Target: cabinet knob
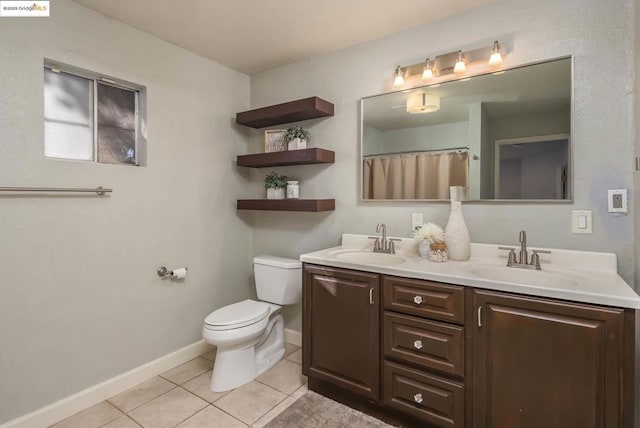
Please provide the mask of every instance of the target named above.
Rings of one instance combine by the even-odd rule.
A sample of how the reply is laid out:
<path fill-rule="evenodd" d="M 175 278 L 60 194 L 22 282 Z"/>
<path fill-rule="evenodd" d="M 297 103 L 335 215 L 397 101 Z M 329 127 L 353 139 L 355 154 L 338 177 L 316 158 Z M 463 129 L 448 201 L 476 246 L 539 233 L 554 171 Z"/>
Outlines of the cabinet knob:
<path fill-rule="evenodd" d="M 422 341 L 420 340 L 415 340 L 413 344 L 415 349 L 419 350 L 423 348 Z"/>
<path fill-rule="evenodd" d="M 423 301 L 422 297 L 420 296 L 415 296 L 413 299 L 414 303 L 420 305 Z"/>
<path fill-rule="evenodd" d="M 422 394 L 420 393 L 416 394 L 413 396 L 414 400 L 417 404 L 421 404 L 423 401 Z"/>

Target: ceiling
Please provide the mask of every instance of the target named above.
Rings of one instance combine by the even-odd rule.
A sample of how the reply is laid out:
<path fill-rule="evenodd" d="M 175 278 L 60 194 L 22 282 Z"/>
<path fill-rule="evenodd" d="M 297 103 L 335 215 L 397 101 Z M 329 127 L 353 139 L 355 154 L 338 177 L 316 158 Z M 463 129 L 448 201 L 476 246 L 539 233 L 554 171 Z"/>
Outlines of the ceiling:
<path fill-rule="evenodd" d="M 401 0 L 397 1 L 379 0 L 183 0 L 179 1 L 157 0 L 73 0 L 78 3 L 183 48 L 249 75 L 353 45 L 461 13 L 494 0 Z"/>

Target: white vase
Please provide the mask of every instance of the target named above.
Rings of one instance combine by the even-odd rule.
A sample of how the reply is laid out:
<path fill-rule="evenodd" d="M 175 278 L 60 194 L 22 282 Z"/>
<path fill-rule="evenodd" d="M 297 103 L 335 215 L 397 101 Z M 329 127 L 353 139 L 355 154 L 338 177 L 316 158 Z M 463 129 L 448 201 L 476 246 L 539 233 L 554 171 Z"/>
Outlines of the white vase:
<path fill-rule="evenodd" d="M 426 258 L 428 257 L 430 249 L 430 244 L 428 240 L 424 239 L 423 239 L 419 241 L 418 246 L 419 253 L 421 257 Z"/>
<path fill-rule="evenodd" d="M 284 188 L 268 188 L 267 191 L 267 199 L 284 199 L 285 195 L 285 191 Z"/>
<path fill-rule="evenodd" d="M 470 257 L 470 238 L 469 231 L 464 220 L 462 209 L 461 197 L 462 193 L 457 186 L 451 186 L 451 206 L 449 218 L 445 230 L 445 241 L 448 251 L 448 256 L 449 260 L 460 261 L 468 260 Z"/>
<path fill-rule="evenodd" d="M 288 142 L 288 150 L 294 150 L 305 149 L 307 146 L 307 140 L 298 138 L 294 138 Z"/>

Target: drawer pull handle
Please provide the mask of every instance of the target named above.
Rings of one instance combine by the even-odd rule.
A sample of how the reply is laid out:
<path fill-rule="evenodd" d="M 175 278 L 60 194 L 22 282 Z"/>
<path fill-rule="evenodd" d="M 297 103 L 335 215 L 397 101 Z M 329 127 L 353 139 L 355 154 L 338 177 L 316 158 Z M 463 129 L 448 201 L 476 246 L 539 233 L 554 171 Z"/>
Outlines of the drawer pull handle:
<path fill-rule="evenodd" d="M 421 340 L 415 340 L 413 344 L 415 349 L 419 350 L 422 349 L 423 345 Z"/>
<path fill-rule="evenodd" d="M 413 396 L 414 400 L 417 404 L 421 404 L 423 401 L 422 394 L 420 393 L 416 394 Z"/>
<path fill-rule="evenodd" d="M 413 299 L 414 303 L 418 305 L 420 305 L 423 301 L 422 297 L 420 296 L 415 296 Z"/>

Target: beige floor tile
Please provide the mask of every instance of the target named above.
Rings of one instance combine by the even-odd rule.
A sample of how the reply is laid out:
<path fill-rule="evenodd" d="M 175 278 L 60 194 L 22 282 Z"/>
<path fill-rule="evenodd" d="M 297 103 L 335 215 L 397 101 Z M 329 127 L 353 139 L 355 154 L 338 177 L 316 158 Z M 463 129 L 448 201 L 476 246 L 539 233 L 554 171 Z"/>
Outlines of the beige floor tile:
<path fill-rule="evenodd" d="M 76 428 L 80 427 L 85 428 L 95 428 L 100 427 L 118 418 L 124 414 L 105 400 L 68 418 L 54 425 L 53 428 Z"/>
<path fill-rule="evenodd" d="M 247 424 L 252 424 L 286 398 L 285 394 L 259 382 L 253 381 L 229 393 L 220 399 L 216 401 L 214 405 Z"/>
<path fill-rule="evenodd" d="M 207 401 L 212 403 L 227 394 L 229 392 L 212 392 L 209 387 L 211 381 L 212 371 L 209 371 L 193 379 L 182 385 L 182 387 L 194 394 Z"/>
<path fill-rule="evenodd" d="M 301 366 L 297 364 L 285 359 L 276 364 L 275 366 L 259 377 L 257 379 L 258 381 L 274 388 L 286 394 L 291 394 L 297 389 L 305 383 L 305 378 L 301 372 Z"/>
<path fill-rule="evenodd" d="M 300 349 L 298 346 L 285 342 L 285 350 L 284 357 L 282 358 L 286 358 L 293 353 Z"/>
<path fill-rule="evenodd" d="M 207 371 L 212 369 L 213 365 L 212 361 L 206 359 L 201 357 L 198 357 L 190 361 L 161 374 L 162 377 L 177 384 L 182 384 Z"/>
<path fill-rule="evenodd" d="M 146 403 L 176 387 L 175 384 L 163 378 L 157 376 L 151 379 L 112 397 L 108 399 L 109 402 L 124 412 L 128 412 Z"/>
<path fill-rule="evenodd" d="M 299 349 L 287 357 L 286 359 L 300 365 L 302 364 L 302 350 L 301 348 Z"/>
<path fill-rule="evenodd" d="M 307 383 L 305 383 L 293 393 L 290 396 L 296 400 L 300 398 L 308 391 L 308 387 Z"/>
<path fill-rule="evenodd" d="M 103 426 L 102 428 L 140 428 L 140 426 L 127 416 L 125 415 L 124 415 L 119 418 Z"/>
<path fill-rule="evenodd" d="M 207 406 L 207 402 L 181 388 L 176 388 L 168 392 L 129 413 L 129 416 L 142 426 L 152 428 L 165 428 L 172 427 L 185 420 Z"/>
<path fill-rule="evenodd" d="M 256 422 L 251 426 L 254 428 L 262 428 L 271 421 L 283 411 L 297 400 L 290 396 L 280 403 L 275 407 L 263 416 Z"/>
<path fill-rule="evenodd" d="M 215 357 L 217 352 L 217 348 L 214 347 L 213 350 L 210 351 L 200 356 L 206 359 L 211 361 L 215 361 Z"/>
<path fill-rule="evenodd" d="M 238 428 L 247 427 L 247 425 L 229 415 L 217 408 L 212 406 L 208 406 L 176 427 L 177 428 Z"/>

